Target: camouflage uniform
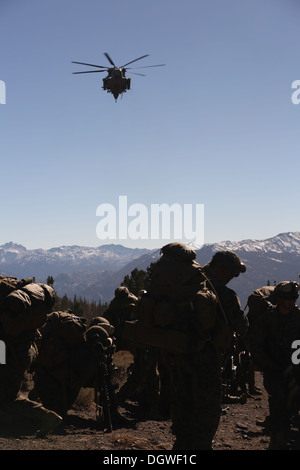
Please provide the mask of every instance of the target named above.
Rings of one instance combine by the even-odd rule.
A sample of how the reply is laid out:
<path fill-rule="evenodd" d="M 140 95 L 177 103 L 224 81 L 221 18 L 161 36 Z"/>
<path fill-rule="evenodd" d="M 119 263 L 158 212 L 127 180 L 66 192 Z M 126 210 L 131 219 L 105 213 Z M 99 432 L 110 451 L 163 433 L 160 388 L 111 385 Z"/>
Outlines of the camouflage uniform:
<path fill-rule="evenodd" d="M 201 270 L 206 278 L 210 281 L 219 297 L 223 310 L 219 309 L 216 325 L 212 334 L 201 351 L 191 351 L 191 355 L 173 354 L 173 360 L 171 378 L 171 410 L 172 430 L 176 438 L 173 449 L 178 450 L 203 450 L 212 448 L 212 441 L 218 427 L 221 411 L 221 352 L 228 347 L 231 341 L 233 331 L 238 332 L 241 336 L 245 336 L 249 322 L 241 309 L 239 300 L 235 292 L 226 286 L 227 282 L 246 270 L 245 266 L 233 252 L 222 252 L 213 257 L 212 261 Z"/>
<path fill-rule="evenodd" d="M 107 310 L 103 315 L 115 329 L 115 334 L 117 341 L 117 347 L 121 347 L 120 340 L 124 321 L 134 319 L 134 312 L 138 299 L 137 297 L 130 293 L 127 287 L 121 286 L 115 290 L 115 296 L 110 303 Z"/>
<path fill-rule="evenodd" d="M 82 343 L 69 349 L 64 360 L 49 367 L 38 363 L 35 371 L 34 380 L 35 385 L 34 392 L 46 407 L 50 408 L 64 417 L 71 408 L 79 393 L 81 387 L 94 387 L 92 382 L 97 370 L 97 357 L 89 349 L 86 343 Z M 91 379 L 91 383 L 87 382 Z M 32 393 L 30 396 L 34 396 Z"/>
<path fill-rule="evenodd" d="M 136 318 L 135 314 L 138 303 L 138 298 L 129 291 L 127 287 L 121 286 L 115 290 L 115 296 L 104 315 L 115 328 L 115 332 L 117 349 L 122 349 L 129 350 L 133 355 L 133 363 L 131 366 L 127 380 L 118 392 L 117 397 L 118 403 L 121 404 L 127 399 L 135 400 L 145 407 L 152 407 L 153 403 L 157 398 L 158 394 L 158 376 L 156 371 L 157 355 L 156 351 L 150 348 L 144 347 L 135 348 L 130 344 L 125 344 L 122 340 L 122 328 L 126 320 L 132 320 Z"/>
<path fill-rule="evenodd" d="M 113 331 L 112 326 L 104 319 L 97 316 L 87 330 L 84 323 L 79 318 L 68 312 L 61 312 L 59 313 L 69 319 L 69 323 L 73 319 L 74 329 L 69 328 L 67 337 L 62 334 L 63 323 L 52 326 L 51 318 L 41 330 L 42 336 L 40 349 L 35 370 L 34 380 L 35 386 L 34 391 L 40 399 L 44 405 L 52 409 L 64 417 L 75 401 L 82 387 L 94 388 L 101 355 L 101 350 L 97 347 L 100 342 L 106 349 L 111 348 L 113 342 L 108 333 L 102 326 L 106 327 L 109 331 Z M 52 318 L 59 318 L 54 316 L 59 312 L 54 312 Z"/>
<path fill-rule="evenodd" d="M 208 344 L 203 351 L 186 356 L 187 355 L 174 354 L 171 370 L 171 409 L 172 431 L 176 438 L 173 448 L 175 450 L 205 450 L 211 449 L 212 440 L 218 427 L 221 409 L 220 398 L 220 364 L 218 356 L 215 349 L 212 344 Z"/>
<path fill-rule="evenodd" d="M 292 363 L 292 341 L 300 339 L 300 310 L 295 304 L 299 288 L 296 283 L 288 282 L 281 282 L 276 287 L 276 291 L 278 298 L 278 302 L 276 306 L 271 306 L 261 315 L 260 324 L 260 329 L 256 331 L 256 335 L 252 335 L 250 344 L 251 352 L 255 360 L 261 367 L 263 372 L 264 384 L 269 396 L 269 403 L 271 438 L 270 449 L 286 448 L 291 417 L 300 408 L 299 403 L 299 392 L 300 380 L 298 367 Z M 282 302 L 291 302 L 289 307 L 285 312 L 282 308 Z M 296 388 L 296 394 L 296 402 L 293 398 L 293 393 Z"/>
<path fill-rule="evenodd" d="M 31 400 L 21 393 L 21 388 L 25 379 L 25 375 L 30 369 L 37 355 L 37 348 L 35 342 L 38 333 L 34 332 L 31 334 L 27 334 L 17 338 L 9 338 L 5 337 L 6 349 L 6 364 L 0 365 L 0 422 L 10 425 L 14 425 L 18 422 L 23 421 L 33 422 L 40 430 L 37 436 L 43 437 L 55 427 L 61 423 L 62 418 L 52 411 L 47 409 L 38 402 Z"/>

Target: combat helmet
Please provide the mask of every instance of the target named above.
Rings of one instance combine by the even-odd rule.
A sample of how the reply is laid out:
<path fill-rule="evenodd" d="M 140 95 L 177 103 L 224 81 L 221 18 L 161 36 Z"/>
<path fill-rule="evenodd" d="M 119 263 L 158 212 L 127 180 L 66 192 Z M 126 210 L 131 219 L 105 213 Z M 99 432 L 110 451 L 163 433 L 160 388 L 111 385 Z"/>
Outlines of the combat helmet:
<path fill-rule="evenodd" d="M 279 283 L 278 283 L 275 288 L 275 294 L 276 292 L 278 298 L 289 299 L 297 299 L 299 295 L 298 292 L 300 290 L 300 286 L 297 282 L 291 281 L 283 281 Z"/>
<path fill-rule="evenodd" d="M 219 251 L 214 254 L 210 263 L 208 264 L 211 266 L 218 266 L 221 268 L 228 269 L 232 273 L 234 277 L 238 277 L 240 273 L 246 272 L 246 267 L 244 263 L 240 259 L 233 251 L 226 250 L 224 251 Z"/>
<path fill-rule="evenodd" d="M 98 325 L 94 325 L 94 326 L 89 327 L 87 331 L 86 332 L 86 338 L 88 342 L 92 345 L 98 344 L 101 345 L 104 350 L 109 348 L 112 346 L 113 342 L 112 338 L 110 338 L 108 333 L 102 326 Z"/>
<path fill-rule="evenodd" d="M 90 324 L 90 327 L 98 325 L 100 326 L 107 331 L 108 335 L 113 335 L 115 330 L 114 326 L 110 324 L 110 323 L 106 318 L 101 316 L 98 316 L 93 318 Z"/>

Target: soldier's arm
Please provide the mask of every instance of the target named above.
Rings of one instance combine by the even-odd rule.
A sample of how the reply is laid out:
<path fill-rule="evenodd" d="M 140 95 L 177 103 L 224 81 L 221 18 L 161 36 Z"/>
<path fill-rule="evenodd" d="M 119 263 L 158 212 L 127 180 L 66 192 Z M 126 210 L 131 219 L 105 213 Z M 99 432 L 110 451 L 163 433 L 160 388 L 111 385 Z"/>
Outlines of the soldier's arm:
<path fill-rule="evenodd" d="M 248 320 L 246 315 L 242 309 L 239 299 L 235 292 L 230 289 L 228 289 L 226 293 L 223 293 L 221 302 L 229 323 L 232 329 L 243 339 L 246 337 L 249 325 Z"/>

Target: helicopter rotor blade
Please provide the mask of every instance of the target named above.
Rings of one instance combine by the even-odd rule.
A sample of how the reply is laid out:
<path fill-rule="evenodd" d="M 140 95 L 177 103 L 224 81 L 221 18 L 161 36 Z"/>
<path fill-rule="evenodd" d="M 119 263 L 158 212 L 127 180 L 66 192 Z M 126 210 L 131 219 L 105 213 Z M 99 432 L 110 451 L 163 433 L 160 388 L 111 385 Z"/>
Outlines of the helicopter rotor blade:
<path fill-rule="evenodd" d="M 86 71 L 78 72 L 73 72 L 73 74 L 77 74 L 90 73 L 97 73 L 106 72 L 106 70 L 94 70 L 90 71 Z"/>
<path fill-rule="evenodd" d="M 141 76 L 145 76 L 147 75 L 139 73 L 133 72 L 128 72 L 129 74 L 133 74 Z"/>
<path fill-rule="evenodd" d="M 132 67 L 125 70 L 128 70 L 133 69 L 146 68 L 155 67 L 164 66 L 167 64 L 159 64 L 157 65 L 144 66 L 138 67 Z"/>
<path fill-rule="evenodd" d="M 99 68 L 103 68 L 108 69 L 108 67 L 102 66 L 91 64 L 79 62 L 72 61 L 72 63 L 84 65 L 95 67 Z"/>
<path fill-rule="evenodd" d="M 115 68 L 116 66 L 112 60 L 107 52 L 104 53 L 104 54 L 108 60 L 111 64 L 111 66 L 112 64 Z"/>
<path fill-rule="evenodd" d="M 121 66 L 121 68 L 125 67 L 125 66 L 130 64 L 141 59 L 149 56 L 148 54 L 146 55 L 144 55 L 127 63 Z"/>

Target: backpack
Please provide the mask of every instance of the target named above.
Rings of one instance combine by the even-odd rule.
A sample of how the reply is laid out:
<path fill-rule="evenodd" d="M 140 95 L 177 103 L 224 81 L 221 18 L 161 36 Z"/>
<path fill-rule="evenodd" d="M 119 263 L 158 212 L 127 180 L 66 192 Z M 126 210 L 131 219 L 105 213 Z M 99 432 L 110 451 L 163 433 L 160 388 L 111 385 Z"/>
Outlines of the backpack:
<path fill-rule="evenodd" d="M 50 336 L 55 336 L 60 338 L 64 343 L 68 347 L 72 347 L 80 343 L 85 341 L 85 336 L 86 328 L 85 319 L 77 316 L 69 310 L 63 311 L 52 312 L 47 316 L 47 321 L 39 331 L 45 339 Z"/>
<path fill-rule="evenodd" d="M 172 243 L 163 247 L 161 251 L 162 255 L 152 267 L 149 292 L 157 301 L 164 301 L 176 303 L 180 303 L 189 300 L 196 293 L 199 288 L 199 284 L 204 280 L 201 266 L 195 260 L 196 255 L 195 251 L 190 249 L 182 244 L 176 243 Z"/>
<path fill-rule="evenodd" d="M 125 322 L 125 327 L 123 333 L 123 338 L 128 341 L 132 340 L 170 351 L 187 353 L 194 347 L 199 350 L 204 346 L 210 331 L 216 326 L 218 300 L 216 295 L 206 280 L 200 265 L 195 261 L 196 253 L 185 245 L 178 243 L 172 243 L 162 248 L 162 256 L 153 266 L 151 270 L 151 277 L 147 293 L 142 296 L 138 303 L 137 314 L 138 322 Z"/>
<path fill-rule="evenodd" d="M 115 296 L 110 303 L 106 312 L 105 313 L 105 318 L 115 327 L 123 324 L 125 320 L 130 320 L 134 317 L 134 313 L 138 298 L 130 292 L 127 288 L 121 286 L 115 290 Z"/>
<path fill-rule="evenodd" d="M 156 300 L 153 309 L 153 326 L 166 327 L 171 327 L 177 329 L 190 329 L 187 325 L 189 322 L 197 329 L 205 330 L 213 328 L 216 319 L 217 299 L 215 294 L 206 280 L 201 267 L 195 260 L 196 255 L 195 251 L 180 243 L 171 243 L 161 249 L 162 256 L 154 266 L 151 275 L 149 290 L 149 296 Z"/>
<path fill-rule="evenodd" d="M 196 257 L 196 252 L 192 249 L 186 245 L 177 242 L 173 242 L 173 243 L 168 244 L 161 248 L 160 253 L 161 254 L 166 256 L 170 256 L 171 258 L 176 259 L 180 261 L 191 261 L 195 259 Z"/>
<path fill-rule="evenodd" d="M 26 332 L 39 329 L 47 320 L 47 315 L 51 310 L 55 301 L 55 292 L 53 288 L 43 283 L 36 283 L 31 279 L 23 279 L 19 281 L 15 278 L 2 278 L 0 280 L 0 321 L 6 335 L 16 337 Z"/>
<path fill-rule="evenodd" d="M 33 279 L 31 278 L 19 280 L 17 278 L 13 277 L 4 276 L 0 276 L 0 310 L 2 310 L 6 297 L 12 292 L 17 289 L 29 283 L 33 282 Z"/>
<path fill-rule="evenodd" d="M 275 291 L 275 286 L 264 286 L 255 290 L 249 295 L 247 303 L 248 311 L 247 315 L 250 322 L 257 321 L 259 320 L 263 312 L 267 310 L 270 305 L 275 305 L 277 302 L 277 297 Z"/>
<path fill-rule="evenodd" d="M 63 362 L 69 356 L 69 350 L 85 342 L 86 338 L 85 336 L 86 330 L 85 319 L 77 316 L 68 310 L 69 311 L 60 311 L 52 312 L 48 315 L 46 323 L 39 329 L 41 336 L 41 342 L 39 350 L 39 354 L 37 363 L 47 368 L 52 367 Z"/>

